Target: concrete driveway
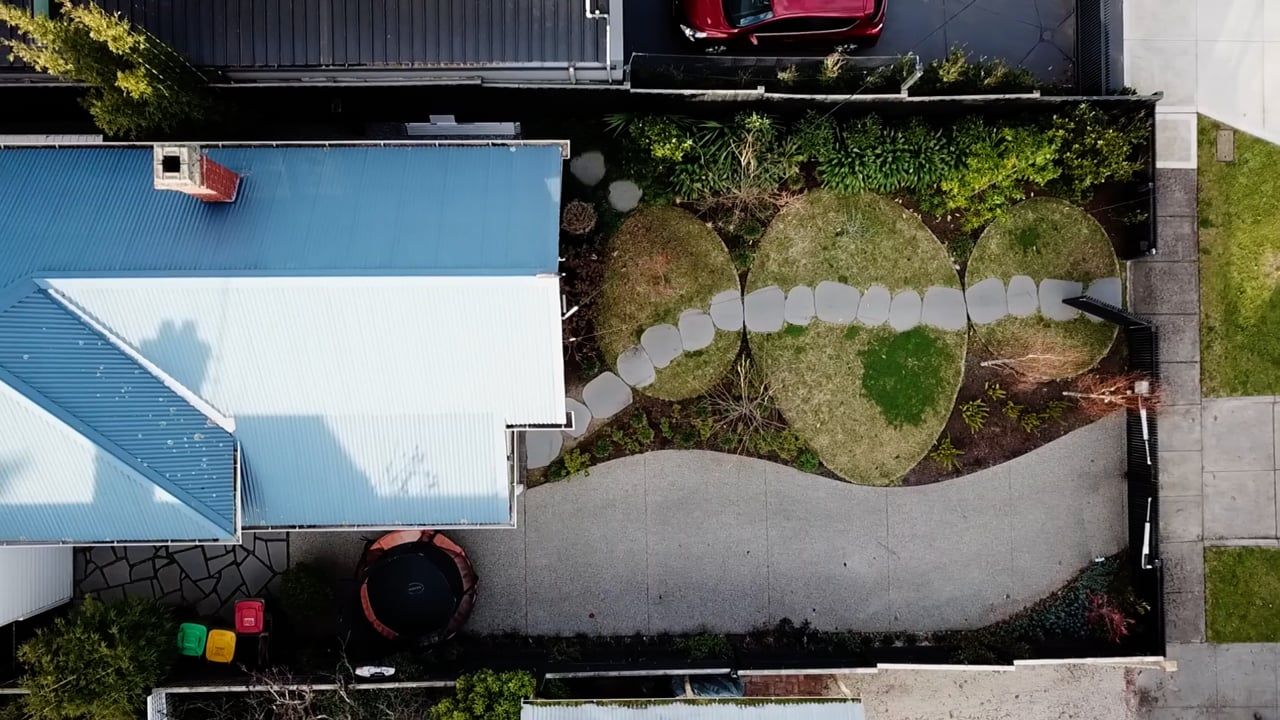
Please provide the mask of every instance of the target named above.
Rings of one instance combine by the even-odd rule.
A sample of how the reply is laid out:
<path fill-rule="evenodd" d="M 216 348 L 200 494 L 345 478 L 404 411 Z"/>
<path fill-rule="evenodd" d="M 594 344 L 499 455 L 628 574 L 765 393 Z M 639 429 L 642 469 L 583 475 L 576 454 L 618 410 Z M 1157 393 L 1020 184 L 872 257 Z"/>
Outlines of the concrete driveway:
<path fill-rule="evenodd" d="M 889 4 L 884 34 L 877 47 L 857 53 L 868 55 L 895 55 L 914 52 L 926 61 L 944 56 L 950 47 L 959 46 L 978 56 L 997 57 L 1031 69 L 1043 80 L 1054 82 L 1074 82 L 1075 0 L 887 0 Z M 625 53 L 688 53 L 690 49 L 677 34 L 670 0 L 626 2 L 624 18 Z M 810 54 L 824 55 L 829 49 L 814 48 Z"/>
<path fill-rule="evenodd" d="M 958 479 L 916 488 L 877 488 L 847 484 L 758 460 L 707 452 L 667 451 L 625 458 L 592 468 L 591 475 L 537 487 L 524 494 L 518 529 L 453 533 L 471 556 L 480 576 L 480 599 L 468 628 L 476 632 L 512 631 L 532 635 L 619 634 L 700 631 L 741 632 L 785 618 L 827 629 L 924 631 L 973 628 L 996 621 L 1054 591 L 1095 557 L 1114 553 L 1125 546 L 1122 418 L 1117 415 L 1076 431 L 1016 460 Z"/>

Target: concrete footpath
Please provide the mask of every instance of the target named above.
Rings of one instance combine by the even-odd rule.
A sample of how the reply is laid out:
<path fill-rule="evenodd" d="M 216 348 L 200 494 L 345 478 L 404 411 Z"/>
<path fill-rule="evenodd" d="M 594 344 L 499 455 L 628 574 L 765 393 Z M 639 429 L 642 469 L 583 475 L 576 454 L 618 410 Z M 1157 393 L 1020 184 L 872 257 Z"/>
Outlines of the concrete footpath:
<path fill-rule="evenodd" d="M 455 532 L 481 574 L 479 601 L 468 628 L 477 632 L 510 631 L 533 635 L 614 634 L 747 630 L 786 618 L 823 628 L 920 631 L 973 628 L 998 620 L 1054 591 L 1095 557 L 1116 552 L 1125 545 L 1122 416 L 1113 415 L 1002 465 L 943 483 L 913 488 L 881 488 L 852 485 L 759 460 L 703 451 L 664 451 L 620 459 L 592 468 L 591 475 L 532 488 L 523 496 L 518 530 Z"/>

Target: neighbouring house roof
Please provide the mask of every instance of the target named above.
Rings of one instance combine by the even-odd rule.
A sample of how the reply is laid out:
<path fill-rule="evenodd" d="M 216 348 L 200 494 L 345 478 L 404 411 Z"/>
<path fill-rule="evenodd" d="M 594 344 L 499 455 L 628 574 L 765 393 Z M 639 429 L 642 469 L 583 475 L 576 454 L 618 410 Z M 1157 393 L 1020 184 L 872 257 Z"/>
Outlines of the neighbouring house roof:
<path fill-rule="evenodd" d="M 864 720 L 862 702 L 845 699 L 730 698 L 612 701 L 528 701 L 521 706 L 521 720 Z"/>
<path fill-rule="evenodd" d="M 506 525 L 513 523 L 507 425 L 563 423 L 565 415 L 557 261 L 560 157 L 559 147 L 216 147 L 210 157 L 244 175 L 238 198 L 231 204 L 204 204 L 182 194 L 152 190 L 150 148 L 0 149 L 0 188 L 20 181 L 25 192 L 0 194 L 0 215 L 8 220 L 0 239 L 0 303 L 0 375 L 15 409 L 0 415 L 0 475 L 33 445 L 51 450 L 46 461 L 74 462 L 53 450 L 74 443 L 87 454 L 69 468 L 26 466 L 19 494 L 0 476 L 0 541 L 223 540 L 237 531 L 234 521 L 214 538 L 191 527 L 145 529 L 146 537 L 122 538 L 110 517 L 95 525 L 72 512 L 51 517 L 38 536 L 30 535 L 21 508 L 74 487 L 91 508 L 113 502 L 103 491 L 119 489 L 126 504 L 140 502 L 134 486 L 148 479 L 157 498 L 166 493 L 210 523 L 235 509 L 209 471 L 239 449 L 240 524 L 246 527 L 350 527 Z M 42 432 L 13 441 L 10 426 L 43 410 Z M 181 424 L 148 409 L 157 396 Z M 155 523 L 174 522 L 170 513 L 156 513 Z M 31 348 L 53 361 L 36 363 Z"/>

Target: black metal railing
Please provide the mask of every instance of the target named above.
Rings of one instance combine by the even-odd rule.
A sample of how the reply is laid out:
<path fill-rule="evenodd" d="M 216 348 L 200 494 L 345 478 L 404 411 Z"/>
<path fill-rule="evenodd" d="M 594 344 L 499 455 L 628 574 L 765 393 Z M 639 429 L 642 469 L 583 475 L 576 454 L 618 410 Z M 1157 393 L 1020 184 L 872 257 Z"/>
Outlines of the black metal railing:
<path fill-rule="evenodd" d="M 1084 95 L 1107 95 L 1119 92 L 1122 88 L 1123 76 L 1121 63 L 1122 35 L 1120 3 L 1116 0 L 1078 0 L 1076 16 L 1076 60 L 1077 82 L 1080 93 Z"/>

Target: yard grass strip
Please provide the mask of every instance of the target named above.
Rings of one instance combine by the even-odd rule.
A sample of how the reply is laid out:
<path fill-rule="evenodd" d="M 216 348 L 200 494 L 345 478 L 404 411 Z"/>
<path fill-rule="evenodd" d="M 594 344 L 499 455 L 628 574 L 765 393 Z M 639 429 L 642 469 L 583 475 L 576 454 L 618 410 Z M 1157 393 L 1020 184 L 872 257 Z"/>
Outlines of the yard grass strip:
<path fill-rule="evenodd" d="M 1218 643 L 1249 642 L 1280 642 L 1280 549 L 1259 547 L 1210 547 L 1205 549 L 1205 600 L 1207 641 Z"/>

